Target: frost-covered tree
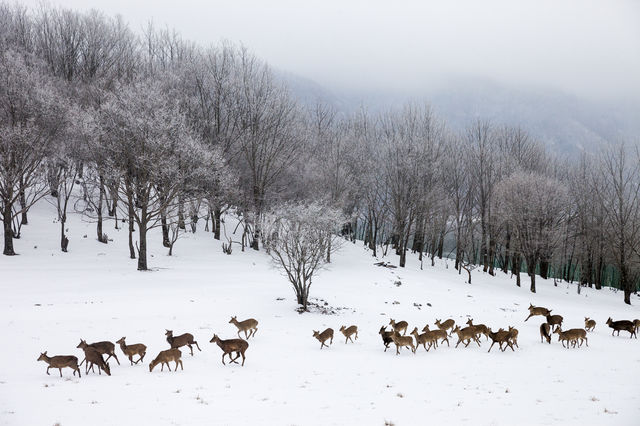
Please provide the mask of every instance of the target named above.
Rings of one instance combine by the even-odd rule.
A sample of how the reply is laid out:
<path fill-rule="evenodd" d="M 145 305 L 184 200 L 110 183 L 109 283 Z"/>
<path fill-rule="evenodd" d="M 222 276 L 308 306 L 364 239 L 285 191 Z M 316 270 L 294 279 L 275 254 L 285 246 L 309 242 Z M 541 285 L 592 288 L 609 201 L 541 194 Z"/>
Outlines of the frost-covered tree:
<path fill-rule="evenodd" d="M 596 173 L 597 178 L 593 187 L 597 194 L 599 205 L 603 212 L 605 225 L 603 229 L 605 243 L 608 249 L 610 261 L 614 264 L 620 275 L 620 286 L 624 293 L 624 303 L 631 304 L 630 297 L 636 286 L 636 282 L 640 274 L 640 158 L 635 156 L 633 152 L 623 144 L 607 148 L 603 153 L 601 164 Z"/>
<path fill-rule="evenodd" d="M 12 220 L 28 209 L 47 193 L 48 187 L 43 177 L 43 163 L 52 150 L 54 141 L 65 125 L 65 107 L 53 80 L 44 74 L 41 64 L 37 59 L 29 55 L 2 48 L 0 52 L 0 214 L 3 220 L 4 240 L 4 255 L 14 255 Z M 14 208 L 19 201 L 20 207 Z"/>
<path fill-rule="evenodd" d="M 187 124 L 185 116 L 181 112 L 175 99 L 171 97 L 159 79 L 146 79 L 122 87 L 107 99 L 99 112 L 99 126 L 109 157 L 110 167 L 119 171 L 124 184 L 120 185 L 120 196 L 125 208 L 125 216 L 132 217 L 138 228 L 138 270 L 147 270 L 147 231 L 161 225 L 161 214 L 174 211 L 179 196 L 185 189 L 186 184 L 207 169 L 202 167 L 212 158 L 194 137 Z"/>
<path fill-rule="evenodd" d="M 304 132 L 300 125 L 298 106 L 284 85 L 275 80 L 269 67 L 247 52 L 243 50 L 240 58 L 241 68 L 241 86 L 240 95 L 237 99 L 242 132 L 239 142 L 243 188 L 252 212 L 249 218 L 254 227 L 251 247 L 257 250 L 261 235 L 260 226 L 262 214 L 274 197 L 274 192 L 290 183 L 283 181 L 286 173 L 297 160 L 303 148 Z"/>
<path fill-rule="evenodd" d="M 303 204 L 288 203 L 270 211 L 264 216 L 262 229 L 264 237 L 263 244 L 277 267 L 285 273 L 295 292 L 298 304 L 306 311 L 308 302 L 309 292 L 313 279 L 326 263 L 326 253 L 330 246 L 334 252 L 340 247 L 337 231 L 344 221 L 344 217 L 340 211 L 319 203 Z"/>
<path fill-rule="evenodd" d="M 60 226 L 60 247 L 63 252 L 67 252 L 69 241 L 65 233 L 69 203 L 74 196 L 74 190 L 81 168 L 81 147 L 92 135 L 94 127 L 91 115 L 86 113 L 75 106 L 67 110 L 67 115 L 70 119 L 70 123 L 67 127 L 67 131 L 58 140 L 46 161 L 46 174 L 51 196 L 49 201 L 55 205 Z"/>
<path fill-rule="evenodd" d="M 559 244 L 558 231 L 564 220 L 568 197 L 566 187 L 556 179 L 532 172 L 518 172 L 500 182 L 495 190 L 494 207 L 498 220 L 510 226 L 516 243 L 514 249 L 526 262 L 528 274 L 531 280 L 530 291 L 536 293 L 535 281 L 536 269 L 542 257 L 546 252 L 555 248 Z"/>

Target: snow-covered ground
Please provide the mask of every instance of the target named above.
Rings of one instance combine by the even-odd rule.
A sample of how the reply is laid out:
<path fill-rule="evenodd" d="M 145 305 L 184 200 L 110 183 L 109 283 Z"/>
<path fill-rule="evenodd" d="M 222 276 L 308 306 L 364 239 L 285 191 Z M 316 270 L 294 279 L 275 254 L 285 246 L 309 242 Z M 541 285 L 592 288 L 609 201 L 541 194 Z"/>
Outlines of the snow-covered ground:
<path fill-rule="evenodd" d="M 408 268 L 395 270 L 373 266 L 374 260 L 360 245 L 346 244 L 312 286 L 311 295 L 339 309 L 337 315 L 298 314 L 292 289 L 263 252 L 233 250 L 231 257 L 223 254 L 218 241 L 201 230 L 178 241 L 170 258 L 155 230 L 150 245 L 152 272 L 136 272 L 136 261 L 128 259 L 127 230 L 115 231 L 111 222 L 105 230 L 114 241 L 106 246 L 95 240 L 95 226 L 72 214 L 69 229 L 69 253 L 60 253 L 54 211 L 47 203 L 36 206 L 16 245 L 17 257 L 0 256 L 0 328 L 3 344 L 0 353 L 0 424 L 19 425 L 188 424 L 274 424 L 279 425 L 374 424 L 561 424 L 636 425 L 640 418 L 640 340 L 612 336 L 605 319 L 640 319 L 640 297 L 633 295 L 633 306 L 623 305 L 621 293 L 585 289 L 577 296 L 575 286 L 538 279 L 537 295 L 517 286 L 506 276 L 489 277 L 476 270 L 471 286 L 444 261 L 422 270 L 412 256 Z M 462 324 L 468 316 L 495 329 L 512 325 L 520 330 L 519 349 L 487 353 L 489 343 L 458 348 L 442 346 L 427 353 L 421 347 L 415 355 L 404 349 L 398 357 L 393 348 L 384 352 L 378 330 L 392 318 L 409 321 L 410 329 L 450 317 Z M 145 363 L 132 366 L 117 347 L 121 365 L 110 359 L 112 377 L 94 374 L 73 377 L 70 369 L 45 375 L 46 364 L 36 361 L 40 353 L 80 356 L 79 339 L 115 341 L 125 335 L 129 344 L 141 342 L 149 346 Z M 525 320 L 529 303 L 544 306 L 565 317 L 565 328 L 583 327 L 585 315 L 597 320 L 595 332 L 589 334 L 589 347 L 563 349 L 555 336 L 551 345 L 540 343 L 538 329 L 542 317 Z M 259 331 L 250 341 L 245 366 L 220 364 L 221 350 L 209 341 L 215 332 L 223 338 L 237 337 L 234 325 L 227 323 L 232 315 L 259 319 Z M 192 357 L 183 349 L 184 372 L 149 372 L 148 364 L 160 350 L 168 349 L 164 329 L 193 333 L 202 350 Z M 311 331 L 333 326 L 336 334 L 332 347 L 323 350 Z M 359 340 L 347 346 L 338 330 L 342 324 L 359 326 Z"/>

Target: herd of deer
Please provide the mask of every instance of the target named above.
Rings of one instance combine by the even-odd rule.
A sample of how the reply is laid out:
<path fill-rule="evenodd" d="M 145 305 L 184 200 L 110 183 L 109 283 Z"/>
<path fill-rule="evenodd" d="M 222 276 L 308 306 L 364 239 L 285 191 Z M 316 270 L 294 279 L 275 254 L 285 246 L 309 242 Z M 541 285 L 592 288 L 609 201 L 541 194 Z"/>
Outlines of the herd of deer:
<path fill-rule="evenodd" d="M 428 323 L 423 329 L 421 335 L 415 326 L 407 337 L 408 324 L 405 320 L 397 322 L 390 318 L 391 330 L 387 331 L 386 325 L 381 327 L 379 331 L 386 351 L 392 343 L 396 345 L 396 354 L 399 355 L 401 347 L 408 348 L 415 354 L 418 347 L 422 345 L 426 351 L 437 348 L 439 344 L 446 342 L 450 347 L 449 338 L 455 333 L 458 338 L 455 348 L 463 343 L 466 348 L 473 341 L 480 347 L 480 339 L 482 335 L 492 340 L 488 353 L 497 342 L 501 351 L 511 348 L 515 352 L 514 346 L 519 348 L 518 343 L 518 330 L 510 325 L 507 330 L 501 328 L 495 332 L 484 324 L 474 324 L 472 317 L 465 322 L 467 326 L 462 328 L 452 319 L 448 319 L 443 322 L 438 319 L 434 322 L 437 329 L 430 330 Z M 540 327 L 541 342 L 545 339 L 551 344 L 551 333 L 559 334 L 559 340 L 565 348 L 580 346 L 584 343 L 588 345 L 586 333 L 594 330 L 596 322 L 588 317 L 585 318 L 585 329 L 574 329 L 562 331 L 561 327 L 563 320 L 562 315 L 551 315 L 551 310 L 543 307 L 536 307 L 530 304 L 529 308 L 529 315 L 525 321 L 534 316 L 543 316 L 547 319 Z M 613 321 L 610 317 L 606 323 L 615 331 L 625 330 L 631 333 L 631 337 L 637 336 L 637 332 L 640 327 L 640 320 L 628 321 L 629 320 Z M 334 332 L 332 328 L 328 328 L 322 332 L 313 330 L 313 336 L 321 342 L 321 349 L 327 345 L 327 340 L 332 345 Z M 353 325 L 347 328 L 343 326 L 339 329 L 346 337 L 345 343 L 352 340 L 350 336 L 354 334 L 357 339 L 357 326 Z"/>
<path fill-rule="evenodd" d="M 427 323 L 420 334 L 416 326 L 407 336 L 408 322 L 390 319 L 391 331 L 386 331 L 386 325 L 381 327 L 379 331 L 386 351 L 391 343 L 395 344 L 397 356 L 403 347 L 408 348 L 414 353 L 421 344 L 427 352 L 432 348 L 437 349 L 438 345 L 445 342 L 450 346 L 448 338 L 455 333 L 458 338 L 456 349 L 462 342 L 466 348 L 473 341 L 480 347 L 480 338 L 483 334 L 487 340 L 492 339 L 488 353 L 497 342 L 502 352 L 509 348 L 518 347 L 518 330 L 510 326 L 505 330 L 501 328 L 495 332 L 484 324 L 474 324 L 471 318 L 466 321 L 466 327 L 460 328 L 453 319 L 434 321 L 437 328 L 431 331 Z M 120 364 L 115 352 L 115 344 L 108 341 L 98 342 L 90 344 L 81 339 L 77 347 L 84 351 L 85 359 L 78 364 L 78 358 L 74 356 L 47 356 L 47 352 L 42 353 L 38 359 L 47 363 L 47 375 L 50 368 L 58 368 L 62 378 L 62 368 L 69 367 L 80 377 L 80 366 L 85 363 L 85 375 L 97 365 L 99 374 L 104 371 L 107 375 L 111 375 L 108 360 L 112 357 Z M 551 315 L 551 309 L 529 305 L 529 315 L 525 321 L 534 316 L 544 316 L 547 320 L 540 325 L 541 342 L 551 343 L 552 334 L 559 334 L 559 340 L 565 348 L 588 345 L 587 332 L 595 330 L 596 322 L 586 316 L 584 329 L 579 328 L 562 331 L 563 316 L 559 315 Z M 229 322 L 237 327 L 238 339 L 221 340 L 215 333 L 209 343 L 215 343 L 223 350 L 222 359 L 223 366 L 225 355 L 229 356 L 230 363 L 237 363 L 237 359 L 242 357 L 242 367 L 245 360 L 245 353 L 249 345 L 247 340 L 257 332 L 258 321 L 252 318 L 239 322 L 234 315 Z M 175 362 L 174 372 L 179 366 L 183 369 L 180 347 L 187 346 L 193 357 L 193 344 L 201 351 L 198 343 L 190 333 L 174 336 L 172 330 L 166 330 L 165 337 L 171 348 L 160 352 L 149 365 L 150 372 L 160 363 L 162 372 L 165 364 L 171 372 L 169 361 Z M 127 345 L 123 336 L 117 343 L 132 365 L 144 360 L 147 348 L 143 343 Z M 636 336 L 640 326 L 640 319 L 614 321 L 609 317 L 606 324 L 613 329 L 612 333 L 626 331 L 630 333 L 630 338 Z M 334 332 L 332 328 L 328 328 L 321 332 L 313 330 L 313 335 L 321 344 L 320 349 L 333 343 Z M 345 337 L 345 344 L 358 338 L 358 329 L 355 324 L 348 327 L 342 326 L 339 330 Z M 241 339 L 240 332 L 244 332 L 246 339 Z M 134 362 L 133 356 L 139 356 Z M 102 355 L 108 355 L 105 360 Z"/>
<path fill-rule="evenodd" d="M 85 362 L 85 375 L 90 370 L 95 373 L 94 366 L 98 367 L 99 375 L 103 370 L 107 375 L 111 375 L 110 367 L 107 361 L 112 357 L 121 365 L 115 352 L 115 344 L 109 341 L 105 341 L 89 344 L 82 338 L 77 348 L 84 350 L 85 357 L 82 362 L 78 363 L 78 358 L 74 356 L 47 356 L 47 351 L 39 355 L 38 361 L 44 361 L 48 366 L 46 371 L 49 375 L 49 368 L 58 368 L 62 378 L 62 368 L 70 368 L 81 377 L 80 366 Z M 248 342 L 240 337 L 240 332 L 244 332 L 247 340 L 257 332 L 258 321 L 253 318 L 238 322 L 235 316 L 228 322 L 238 327 L 238 339 L 221 340 L 215 333 L 209 343 L 215 343 L 223 350 L 222 362 L 225 366 L 224 357 L 228 355 L 231 363 L 237 363 L 237 358 L 242 357 L 242 365 L 244 365 L 246 351 L 248 347 Z M 175 362 L 174 372 L 179 366 L 183 369 L 180 347 L 187 346 L 193 357 L 193 344 L 200 352 L 201 350 L 192 333 L 185 333 L 175 337 L 172 330 L 166 330 L 165 337 L 171 348 L 161 351 L 149 365 L 150 373 L 160 363 L 162 372 L 165 364 L 171 372 L 169 361 Z M 127 357 L 132 365 L 143 361 L 146 354 L 147 346 L 141 343 L 130 345 L 126 345 L 125 336 L 116 342 Z M 139 356 L 134 362 L 133 356 Z M 108 355 L 105 360 L 102 355 Z"/>

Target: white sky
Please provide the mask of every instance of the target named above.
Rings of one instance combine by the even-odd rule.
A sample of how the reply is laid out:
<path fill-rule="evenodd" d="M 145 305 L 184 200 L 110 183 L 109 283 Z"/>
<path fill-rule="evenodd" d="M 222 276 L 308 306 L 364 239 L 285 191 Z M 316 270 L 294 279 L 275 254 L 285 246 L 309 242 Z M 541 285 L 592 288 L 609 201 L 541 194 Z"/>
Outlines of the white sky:
<path fill-rule="evenodd" d="M 527 88 L 550 87 L 583 96 L 610 99 L 623 98 L 640 99 L 640 0 L 384 0 L 212 0 L 208 1 L 184 0 L 52 0 L 48 3 L 80 10 L 95 8 L 109 14 L 121 14 L 134 30 L 138 30 L 152 18 L 156 25 L 173 27 L 185 37 L 204 45 L 224 39 L 242 43 L 275 67 L 310 78 L 331 89 L 418 92 L 439 87 L 453 79 L 475 77 Z M 38 0 L 20 0 L 21 4 L 36 5 Z"/>

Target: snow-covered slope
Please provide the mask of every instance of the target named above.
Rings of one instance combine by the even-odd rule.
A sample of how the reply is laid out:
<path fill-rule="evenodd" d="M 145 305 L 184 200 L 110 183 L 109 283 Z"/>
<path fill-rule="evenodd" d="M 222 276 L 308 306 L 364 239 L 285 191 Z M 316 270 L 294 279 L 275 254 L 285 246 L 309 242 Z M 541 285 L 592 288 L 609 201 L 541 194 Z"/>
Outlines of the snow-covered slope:
<path fill-rule="evenodd" d="M 490 277 L 475 271 L 471 286 L 444 261 L 421 270 L 413 257 L 406 269 L 381 269 L 360 245 L 345 244 L 329 268 L 316 279 L 310 293 L 336 310 L 337 314 L 297 313 L 293 291 L 263 252 L 234 250 L 231 256 L 225 255 L 210 233 L 200 231 L 177 242 L 173 257 L 168 257 L 157 232 L 152 235 L 149 263 L 154 272 L 136 272 L 136 261 L 128 259 L 126 230 L 105 229 L 114 241 L 106 246 L 95 240 L 95 226 L 72 214 L 69 230 L 69 254 L 59 252 L 56 216 L 48 204 L 42 203 L 35 208 L 16 245 L 19 257 L 0 257 L 0 329 L 3 342 L 0 354 L 0 424 L 18 425 L 187 424 L 368 424 L 541 424 L 636 424 L 640 415 L 640 340 L 611 336 L 605 320 L 640 318 L 640 297 L 633 295 L 633 306 L 625 306 L 619 293 L 586 289 L 578 296 L 573 286 L 538 279 L 538 294 L 516 287 L 507 276 Z M 495 347 L 488 354 L 489 343 L 454 348 L 457 338 L 431 352 L 383 350 L 378 330 L 392 318 L 409 321 L 410 329 L 450 317 L 463 324 L 468 316 L 495 329 L 512 325 L 520 329 L 519 350 L 502 352 Z M 131 366 L 117 347 L 121 365 L 110 359 L 112 377 L 94 374 L 73 377 L 70 369 L 45 375 L 46 364 L 36 361 L 40 353 L 82 356 L 78 341 L 117 340 L 125 335 L 129 344 L 141 342 L 149 346 L 145 363 Z M 589 334 L 589 347 L 565 349 L 554 339 L 551 345 L 540 343 L 538 329 L 542 317 L 525 320 L 529 303 L 545 306 L 565 317 L 565 328 L 582 327 L 585 315 L 597 320 L 595 332 Z M 221 350 L 209 341 L 215 332 L 223 338 L 237 337 L 234 325 L 228 323 L 231 315 L 260 320 L 258 335 L 250 339 L 245 366 L 220 364 Z M 184 372 L 149 372 L 148 364 L 160 350 L 168 349 L 164 329 L 193 333 L 202 350 L 193 356 L 183 349 Z M 311 331 L 331 327 L 337 332 L 332 346 L 321 350 Z M 338 330 L 342 324 L 359 326 L 359 340 L 347 346 Z"/>

